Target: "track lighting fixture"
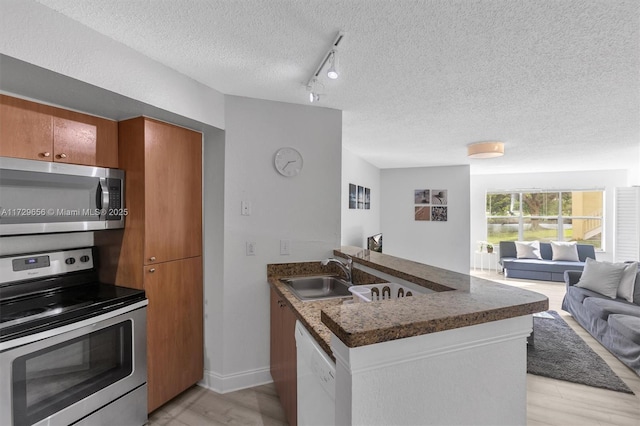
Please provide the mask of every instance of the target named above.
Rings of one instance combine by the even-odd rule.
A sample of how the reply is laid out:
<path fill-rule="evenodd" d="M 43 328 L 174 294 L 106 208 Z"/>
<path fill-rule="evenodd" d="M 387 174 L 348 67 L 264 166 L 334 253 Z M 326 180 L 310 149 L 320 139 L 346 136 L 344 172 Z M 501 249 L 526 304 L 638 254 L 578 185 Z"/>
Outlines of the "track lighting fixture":
<path fill-rule="evenodd" d="M 329 68 L 327 71 L 327 78 L 334 80 L 340 76 L 337 67 L 337 48 L 344 36 L 344 32 L 338 32 L 334 40 L 329 49 L 325 54 L 316 69 L 307 82 L 306 87 L 309 93 L 309 102 L 315 102 L 319 101 L 320 97 L 315 88 L 319 76 L 325 66 L 329 63 Z"/>
<path fill-rule="evenodd" d="M 317 102 L 320 100 L 320 96 L 317 92 L 317 78 L 313 78 L 310 82 L 310 84 L 308 84 L 307 89 L 309 93 L 309 101 L 310 103 Z"/>
<path fill-rule="evenodd" d="M 336 80 L 339 76 L 336 66 L 336 51 L 332 50 L 330 54 L 330 67 L 327 73 L 328 78 Z"/>

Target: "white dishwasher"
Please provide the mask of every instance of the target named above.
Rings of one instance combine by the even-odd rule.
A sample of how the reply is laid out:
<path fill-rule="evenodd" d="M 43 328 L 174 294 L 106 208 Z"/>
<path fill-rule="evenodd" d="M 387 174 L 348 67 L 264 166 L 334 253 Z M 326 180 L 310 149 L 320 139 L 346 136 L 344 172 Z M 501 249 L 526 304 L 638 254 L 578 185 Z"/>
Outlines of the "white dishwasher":
<path fill-rule="evenodd" d="M 295 334 L 297 353 L 297 407 L 298 425 L 302 426 L 311 425 L 325 426 L 335 424 L 335 364 L 300 322 L 296 320 Z"/>

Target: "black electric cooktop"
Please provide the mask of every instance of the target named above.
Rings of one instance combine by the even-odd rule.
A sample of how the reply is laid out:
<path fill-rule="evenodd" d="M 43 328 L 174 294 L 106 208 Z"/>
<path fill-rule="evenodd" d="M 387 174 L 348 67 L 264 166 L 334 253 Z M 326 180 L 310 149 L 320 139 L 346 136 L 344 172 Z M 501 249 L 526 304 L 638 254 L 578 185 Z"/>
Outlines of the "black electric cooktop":
<path fill-rule="evenodd" d="M 95 316 L 144 300 L 146 295 L 143 290 L 134 289 L 106 284 L 98 282 L 96 274 L 92 272 L 81 272 L 42 280 L 26 281 L 0 287 L 0 342 L 26 336 L 48 330 Z"/>

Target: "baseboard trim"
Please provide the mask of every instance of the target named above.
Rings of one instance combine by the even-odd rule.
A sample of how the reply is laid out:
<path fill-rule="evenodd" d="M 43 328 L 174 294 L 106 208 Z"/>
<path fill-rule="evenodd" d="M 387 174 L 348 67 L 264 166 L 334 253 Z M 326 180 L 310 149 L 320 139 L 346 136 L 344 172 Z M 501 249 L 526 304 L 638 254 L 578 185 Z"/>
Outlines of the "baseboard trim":
<path fill-rule="evenodd" d="M 203 378 L 198 385 L 222 394 L 265 384 L 273 382 L 270 372 L 270 368 L 266 367 L 242 372 L 225 375 L 219 374 L 213 371 L 204 370 Z"/>

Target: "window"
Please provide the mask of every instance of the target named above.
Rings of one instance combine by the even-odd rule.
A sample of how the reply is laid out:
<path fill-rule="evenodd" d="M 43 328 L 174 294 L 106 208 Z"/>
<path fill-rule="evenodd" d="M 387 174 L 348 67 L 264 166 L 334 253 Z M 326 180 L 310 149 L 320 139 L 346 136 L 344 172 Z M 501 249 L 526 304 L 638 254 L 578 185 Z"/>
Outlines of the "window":
<path fill-rule="evenodd" d="M 528 241 L 537 240 L 545 242 L 554 241 L 576 241 L 582 244 L 590 244 L 599 249 L 603 249 L 603 210 L 604 190 L 570 190 L 566 191 L 518 191 L 488 192 L 486 198 L 487 240 L 494 244 L 500 241 Z"/>

